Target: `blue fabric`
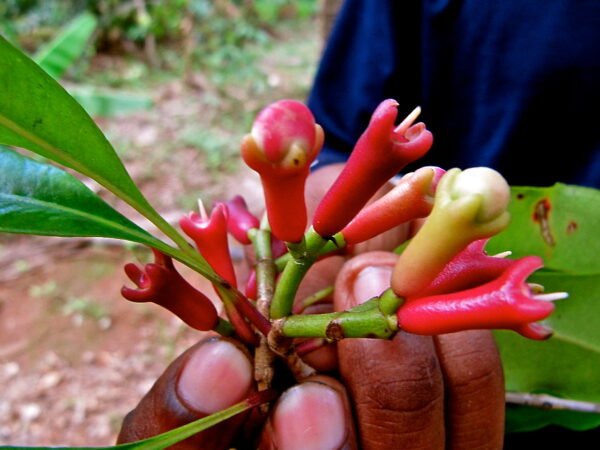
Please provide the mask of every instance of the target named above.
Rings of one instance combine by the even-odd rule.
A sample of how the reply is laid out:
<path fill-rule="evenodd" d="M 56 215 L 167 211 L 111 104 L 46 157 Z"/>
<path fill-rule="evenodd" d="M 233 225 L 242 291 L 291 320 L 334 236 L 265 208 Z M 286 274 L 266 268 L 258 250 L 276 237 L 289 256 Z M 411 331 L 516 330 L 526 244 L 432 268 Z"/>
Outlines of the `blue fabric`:
<path fill-rule="evenodd" d="M 422 119 L 434 134 L 435 143 L 428 155 L 408 170 L 425 164 L 464 168 L 482 165 L 498 169 L 511 184 L 545 186 L 560 182 L 600 187 L 600 0 L 424 0 L 420 1 L 380 0 L 346 0 L 335 25 L 321 61 L 308 102 L 317 120 L 326 130 L 326 141 L 320 164 L 344 160 L 367 124 L 371 113 L 381 100 L 395 97 L 400 103 L 400 115 L 405 115 L 418 104 L 423 108 Z"/>

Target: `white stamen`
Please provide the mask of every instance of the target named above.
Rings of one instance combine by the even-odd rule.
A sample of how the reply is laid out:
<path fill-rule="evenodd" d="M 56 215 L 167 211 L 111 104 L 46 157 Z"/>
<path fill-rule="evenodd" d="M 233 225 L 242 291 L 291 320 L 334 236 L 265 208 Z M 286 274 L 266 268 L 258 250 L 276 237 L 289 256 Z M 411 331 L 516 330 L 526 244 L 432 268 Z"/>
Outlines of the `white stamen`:
<path fill-rule="evenodd" d="M 206 220 L 208 219 L 208 215 L 204 205 L 202 199 L 199 198 L 198 201 L 198 205 L 200 216 L 202 220 Z"/>
<path fill-rule="evenodd" d="M 492 257 L 499 258 L 505 258 L 511 255 L 512 255 L 512 251 L 506 251 L 493 255 L 492 256 Z"/>
<path fill-rule="evenodd" d="M 421 107 L 417 106 L 394 130 L 394 132 L 403 135 L 406 131 L 414 122 L 417 119 L 421 112 Z"/>
<path fill-rule="evenodd" d="M 557 292 L 553 293 L 544 294 L 536 295 L 532 296 L 535 300 L 548 301 L 550 302 L 567 298 L 569 293 L 565 292 Z"/>

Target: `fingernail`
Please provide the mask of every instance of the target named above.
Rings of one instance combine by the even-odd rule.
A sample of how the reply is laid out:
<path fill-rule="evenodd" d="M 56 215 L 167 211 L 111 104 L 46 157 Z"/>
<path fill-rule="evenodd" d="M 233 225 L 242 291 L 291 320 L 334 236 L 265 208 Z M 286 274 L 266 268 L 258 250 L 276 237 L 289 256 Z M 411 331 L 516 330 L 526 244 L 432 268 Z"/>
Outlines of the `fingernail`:
<path fill-rule="evenodd" d="M 308 382 L 296 386 L 288 390 L 281 396 L 276 406 L 273 418 L 274 437 L 278 450 L 331 449 L 337 449 L 341 447 L 347 437 L 348 429 L 343 401 L 337 391 L 325 385 L 312 382 Z"/>
<path fill-rule="evenodd" d="M 390 287 L 390 283 L 392 271 L 392 267 L 377 267 L 371 266 L 362 269 L 356 277 L 354 282 L 353 291 L 355 303 L 359 304 L 379 295 L 385 290 Z"/>
<path fill-rule="evenodd" d="M 200 413 L 211 414 L 234 404 L 245 398 L 251 386 L 252 380 L 252 367 L 248 358 L 239 348 L 227 341 L 216 339 L 200 345 L 186 363 L 179 377 L 177 388 L 177 393 L 181 401 L 189 408 Z"/>

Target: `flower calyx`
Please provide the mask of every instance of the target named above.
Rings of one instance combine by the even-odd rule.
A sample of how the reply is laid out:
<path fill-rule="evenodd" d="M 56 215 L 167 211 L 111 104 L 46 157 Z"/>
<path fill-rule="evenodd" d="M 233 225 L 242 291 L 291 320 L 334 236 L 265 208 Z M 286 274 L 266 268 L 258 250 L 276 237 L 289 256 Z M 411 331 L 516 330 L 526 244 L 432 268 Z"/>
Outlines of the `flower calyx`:
<path fill-rule="evenodd" d="M 430 213 L 433 206 L 435 190 L 444 170 L 436 167 L 423 167 L 402 177 L 392 190 L 379 199 L 363 208 L 350 223 L 343 228 L 341 232 L 346 243 L 351 245 L 363 242 L 399 225 L 416 219 L 425 217 Z"/>

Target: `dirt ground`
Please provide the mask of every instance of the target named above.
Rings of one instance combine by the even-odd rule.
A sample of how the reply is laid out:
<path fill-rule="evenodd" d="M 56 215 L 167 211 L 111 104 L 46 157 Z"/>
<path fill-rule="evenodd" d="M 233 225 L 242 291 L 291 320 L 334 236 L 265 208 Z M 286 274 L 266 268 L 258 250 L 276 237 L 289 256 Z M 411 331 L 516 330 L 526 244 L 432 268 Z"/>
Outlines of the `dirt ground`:
<path fill-rule="evenodd" d="M 138 250 L 139 255 L 124 247 L 79 243 L 59 243 L 54 239 L 36 239 L 38 245 L 48 250 L 36 260 L 41 264 L 2 283 L 0 319 L 0 443 L 11 445 L 68 445 L 72 446 L 107 445 L 113 443 L 123 417 L 135 404 L 174 357 L 201 337 L 202 333 L 192 330 L 169 313 L 152 304 L 136 304 L 125 301 L 119 296 L 119 289 L 127 281 L 122 271 L 123 263 L 148 258 L 146 252 Z M 32 255 L 31 239 L 20 239 L 7 245 L 13 254 Z M 202 279 L 188 272 L 188 280 L 205 292 L 210 292 L 210 286 Z M 238 248 L 233 254 L 241 255 Z"/>
<path fill-rule="evenodd" d="M 34 446 L 39 445 L 99 446 L 113 444 L 123 416 L 133 407 L 171 360 L 202 336 L 154 305 L 129 303 L 120 297 L 119 289 L 127 281 L 121 267 L 128 261 L 146 261 L 149 257 L 147 250 L 103 241 L 91 241 L 0 235 L 0 445 Z M 175 221 L 200 197 L 209 201 L 242 192 L 255 209 L 259 207 L 261 193 L 255 175 L 241 168 L 235 155 L 207 171 L 207 154 L 178 138 L 196 122 L 212 128 L 219 114 L 229 114 L 220 104 L 210 110 L 205 100 L 211 89 L 191 87 L 178 79 L 155 87 L 153 94 L 156 104 L 152 111 L 115 119 L 103 119 L 98 122 L 119 151 L 123 149 L 127 167 L 143 191 L 166 218 Z M 227 94 L 254 111 L 271 98 L 291 96 L 296 98 L 307 90 L 318 53 L 318 44 L 305 36 L 298 36 L 284 48 L 276 47 L 262 61 L 269 72 L 270 88 L 265 96 L 253 99 L 239 88 Z M 191 273 L 190 281 L 206 291 L 211 289 L 200 278 Z M 242 249 L 234 248 L 234 259 L 241 260 Z M 226 136 L 235 140 L 247 131 L 239 128 L 239 136 Z M 216 129 L 215 133 L 228 134 L 227 130 Z M 214 119 L 207 124 L 201 121 L 207 117 Z"/>

